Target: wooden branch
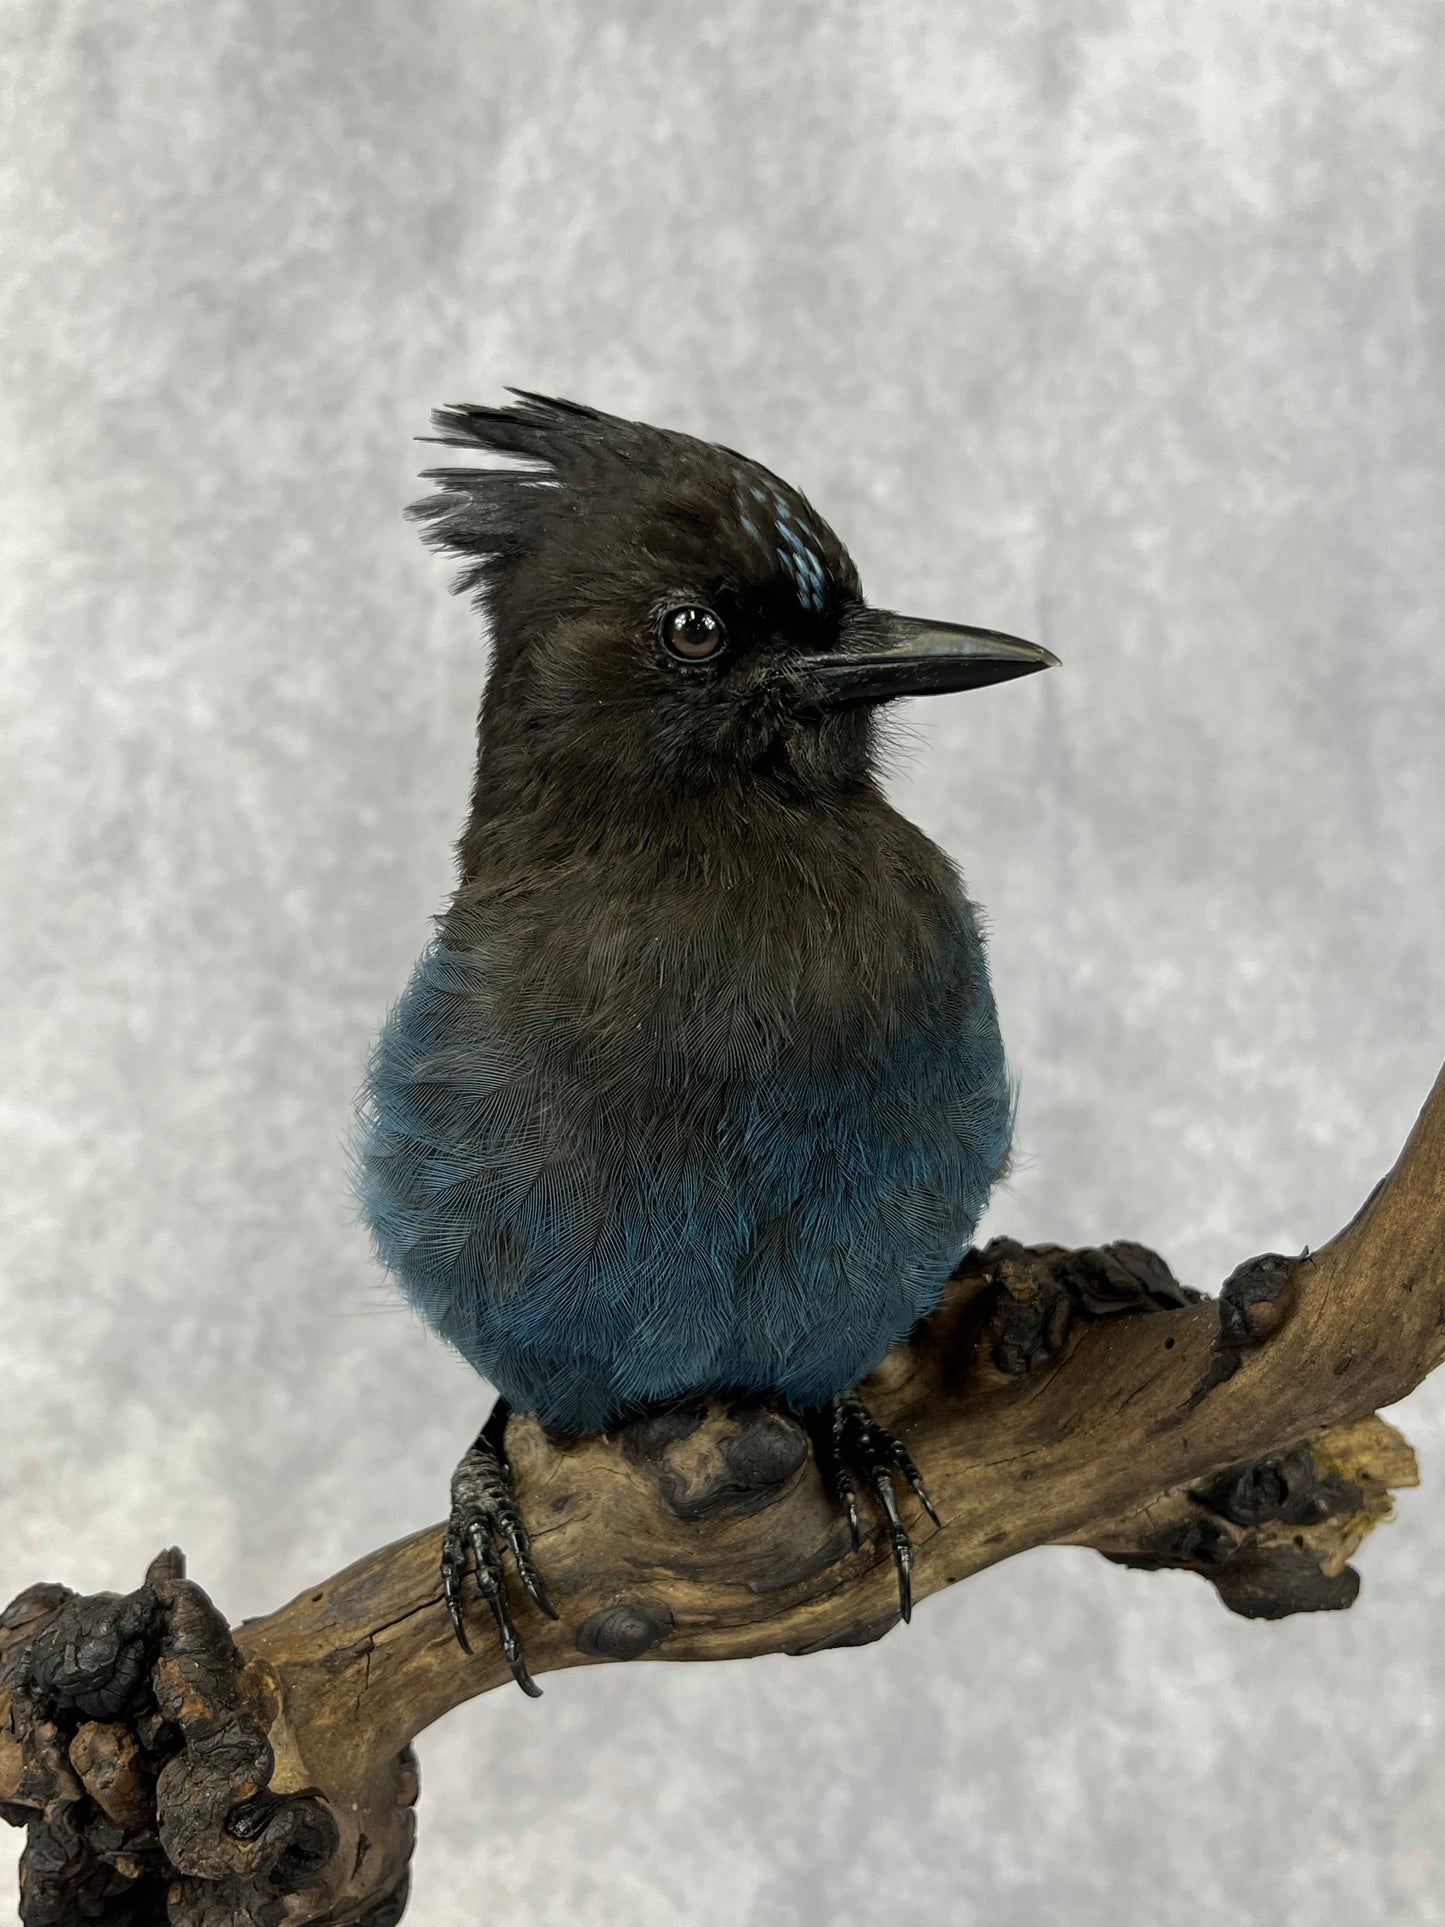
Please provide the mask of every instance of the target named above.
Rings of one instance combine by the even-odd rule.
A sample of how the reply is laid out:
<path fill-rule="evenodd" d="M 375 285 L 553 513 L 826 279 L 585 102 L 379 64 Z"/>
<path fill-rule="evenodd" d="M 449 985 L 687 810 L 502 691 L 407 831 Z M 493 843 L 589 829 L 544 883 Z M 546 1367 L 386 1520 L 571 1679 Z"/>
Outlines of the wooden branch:
<path fill-rule="evenodd" d="M 1129 1244 L 1075 1252 L 998 1241 L 965 1261 L 935 1316 L 868 1383 L 867 1402 L 919 1461 L 944 1523 L 935 1531 L 913 1507 L 918 1598 L 1037 1544 L 1085 1545 L 1134 1566 L 1185 1566 L 1209 1576 L 1231 1608 L 1257 1617 L 1349 1605 L 1358 1583 L 1346 1560 L 1416 1472 L 1408 1446 L 1373 1411 L 1400 1398 L 1445 1359 L 1445 1072 L 1391 1174 L 1321 1253 L 1250 1260 L 1212 1301 L 1181 1290 L 1155 1255 Z M 392 1924 L 404 1909 L 416 1782 L 409 1741 L 456 1704 L 509 1680 L 477 1611 L 476 1658 L 459 1651 L 441 1603 L 436 1527 L 380 1550 L 231 1634 L 172 1554 L 160 1556 L 137 1593 L 80 1598 L 54 1586 L 31 1587 L 0 1618 L 0 1812 L 31 1829 L 22 1879 L 26 1923 L 104 1922 Z M 858 1554 L 814 1475 L 801 1429 L 784 1416 L 712 1402 L 559 1449 L 530 1421 L 513 1421 L 507 1440 L 539 1561 L 561 1616 L 554 1625 L 514 1600 L 534 1673 L 616 1658 L 711 1659 L 870 1642 L 897 1621 L 888 1543 L 875 1535 Z"/>

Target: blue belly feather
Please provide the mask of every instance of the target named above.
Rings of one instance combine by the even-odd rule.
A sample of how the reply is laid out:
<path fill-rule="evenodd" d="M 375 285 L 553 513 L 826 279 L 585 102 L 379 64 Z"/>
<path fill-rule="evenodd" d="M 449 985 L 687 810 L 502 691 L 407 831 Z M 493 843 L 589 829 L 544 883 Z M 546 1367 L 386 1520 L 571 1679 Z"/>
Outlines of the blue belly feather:
<path fill-rule="evenodd" d="M 656 1402 L 715 1389 L 783 1396 L 805 1410 L 854 1385 L 932 1308 L 965 1249 L 1009 1147 L 1013 1104 L 981 942 L 963 898 L 948 906 L 941 943 L 880 1019 L 864 1006 L 824 1027 L 797 1016 L 760 1034 L 742 993 L 672 1024 L 640 1003 L 629 1047 L 603 1042 L 554 999 L 516 997 L 496 946 L 438 942 L 426 951 L 381 1034 L 370 1069 L 358 1159 L 358 1191 L 379 1255 L 422 1315 L 514 1405 L 566 1434 L 602 1431 Z"/>

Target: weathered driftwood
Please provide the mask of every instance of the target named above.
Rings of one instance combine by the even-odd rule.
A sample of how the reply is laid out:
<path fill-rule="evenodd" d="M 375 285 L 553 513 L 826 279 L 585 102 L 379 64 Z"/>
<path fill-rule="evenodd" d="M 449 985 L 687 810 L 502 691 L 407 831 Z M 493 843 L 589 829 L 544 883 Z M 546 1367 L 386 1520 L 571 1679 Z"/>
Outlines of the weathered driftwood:
<path fill-rule="evenodd" d="M 1156 1256 L 1130 1244 L 1076 1252 L 997 1241 L 962 1265 L 939 1312 L 875 1375 L 866 1398 L 919 1462 L 944 1523 L 936 1531 L 912 1504 L 918 1598 L 1021 1551 L 1046 1543 L 1091 1546 L 1130 1565 L 1190 1567 L 1209 1578 L 1232 1609 L 1258 1617 L 1350 1605 L 1358 1583 L 1346 1560 L 1416 1472 L 1408 1445 L 1373 1410 L 1400 1398 L 1445 1358 L 1445 1073 L 1392 1172 L 1339 1236 L 1313 1256 L 1251 1260 L 1213 1301 L 1182 1291 Z M 0 1813 L 30 1831 L 21 1881 L 27 1923 L 394 1923 L 404 1909 L 417 1782 L 409 1741 L 445 1711 L 509 1679 L 479 1617 L 476 1658 L 459 1651 L 441 1602 L 436 1526 L 379 1551 L 231 1634 L 173 1552 L 160 1555 L 136 1593 L 83 1598 L 46 1584 L 28 1589 L 0 1618 Z M 535 1673 L 604 1660 L 723 1658 L 869 1642 L 896 1623 L 896 1589 L 885 1539 L 852 1552 L 845 1524 L 822 1494 L 801 1430 L 786 1417 L 712 1403 L 559 1449 L 527 1421 L 514 1421 L 507 1440 L 558 1622 L 514 1600 Z"/>

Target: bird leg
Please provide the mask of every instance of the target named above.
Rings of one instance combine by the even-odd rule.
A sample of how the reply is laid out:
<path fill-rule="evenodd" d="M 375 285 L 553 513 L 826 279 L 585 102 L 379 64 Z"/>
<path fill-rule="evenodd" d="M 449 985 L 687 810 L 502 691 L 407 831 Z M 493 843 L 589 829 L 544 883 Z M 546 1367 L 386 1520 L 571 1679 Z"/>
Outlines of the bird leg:
<path fill-rule="evenodd" d="M 866 1488 L 887 1524 L 898 1582 L 900 1614 L 904 1623 L 911 1619 L 913 1546 L 900 1515 L 894 1475 L 903 1475 L 935 1525 L 941 1523 L 917 1468 L 902 1443 L 876 1422 L 854 1392 L 835 1395 L 823 1409 L 809 1416 L 815 1451 L 826 1486 L 847 1515 L 854 1549 L 861 1547 L 862 1535 L 858 1503 L 858 1486 Z"/>
<path fill-rule="evenodd" d="M 523 1587 L 535 1605 L 550 1618 L 557 1618 L 532 1555 L 530 1538 L 517 1504 L 505 1446 L 505 1433 L 510 1411 L 505 1401 L 499 1398 L 481 1431 L 454 1471 L 450 1491 L 450 1511 L 442 1545 L 441 1574 L 446 1603 L 456 1637 L 465 1653 L 473 1651 L 464 1624 L 463 1587 L 468 1547 L 472 1555 L 477 1590 L 492 1612 L 501 1646 L 518 1686 L 531 1697 L 542 1696 L 526 1667 L 523 1645 L 513 1621 L 507 1599 L 502 1560 L 503 1547 L 509 1549 Z"/>

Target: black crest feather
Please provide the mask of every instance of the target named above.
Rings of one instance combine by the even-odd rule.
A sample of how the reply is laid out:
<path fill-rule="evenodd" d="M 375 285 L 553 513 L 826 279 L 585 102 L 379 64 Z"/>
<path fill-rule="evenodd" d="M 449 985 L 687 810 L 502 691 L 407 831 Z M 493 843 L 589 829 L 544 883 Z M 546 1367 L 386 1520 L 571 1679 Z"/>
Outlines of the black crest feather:
<path fill-rule="evenodd" d="M 509 387 L 516 400 L 504 407 L 457 403 L 436 409 L 431 417 L 437 433 L 422 440 L 502 457 L 525 467 L 437 467 L 422 472 L 438 491 L 410 506 L 408 513 L 424 524 L 428 544 L 466 556 L 469 562 L 453 584 L 456 592 L 479 591 L 484 597 L 513 565 L 538 550 L 558 519 L 611 499 L 650 491 L 665 481 L 729 453 L 688 436 L 620 418 L 569 400 Z"/>
<path fill-rule="evenodd" d="M 856 572 L 838 540 L 797 491 L 770 470 L 725 446 L 616 416 L 570 400 L 510 388 L 510 405 L 453 404 L 434 411 L 431 442 L 501 459 L 507 466 L 437 467 L 423 472 L 437 492 L 410 506 L 429 544 L 466 558 L 453 587 L 491 604 L 503 581 L 521 564 L 555 541 L 554 558 L 575 547 L 587 528 L 616 547 L 649 547 L 670 529 L 690 528 L 703 550 L 733 559 L 741 575 L 774 578 L 790 594 L 809 566 L 817 572 L 812 583 L 802 579 L 804 597 L 822 598 L 824 581 L 856 591 Z"/>

